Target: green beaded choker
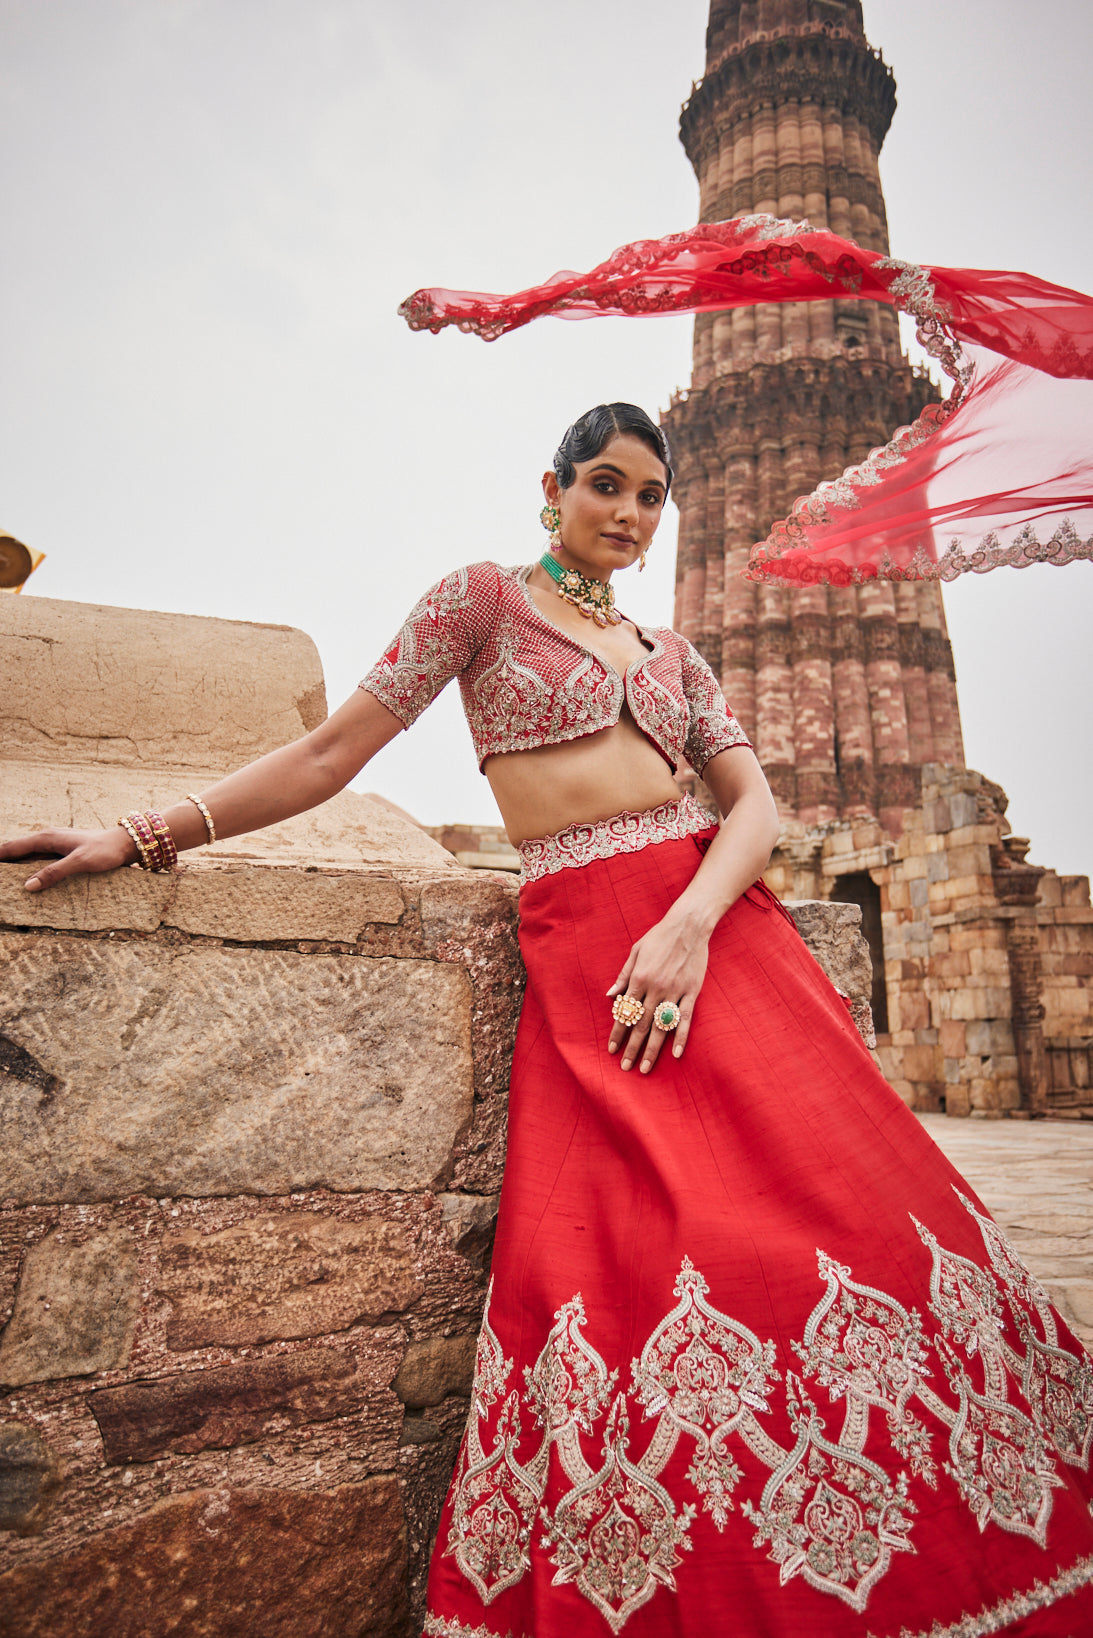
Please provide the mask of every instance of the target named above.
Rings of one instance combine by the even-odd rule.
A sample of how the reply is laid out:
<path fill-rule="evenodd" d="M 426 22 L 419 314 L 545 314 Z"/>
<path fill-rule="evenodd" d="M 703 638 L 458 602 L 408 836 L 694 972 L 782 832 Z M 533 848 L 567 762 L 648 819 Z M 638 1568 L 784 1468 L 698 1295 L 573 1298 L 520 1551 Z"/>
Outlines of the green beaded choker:
<path fill-rule="evenodd" d="M 600 627 L 621 623 L 621 617 L 614 608 L 614 590 L 610 584 L 584 576 L 574 570 L 564 568 L 550 550 L 546 550 L 538 562 L 556 583 L 559 596 L 577 609 L 584 616 L 593 620 Z"/>

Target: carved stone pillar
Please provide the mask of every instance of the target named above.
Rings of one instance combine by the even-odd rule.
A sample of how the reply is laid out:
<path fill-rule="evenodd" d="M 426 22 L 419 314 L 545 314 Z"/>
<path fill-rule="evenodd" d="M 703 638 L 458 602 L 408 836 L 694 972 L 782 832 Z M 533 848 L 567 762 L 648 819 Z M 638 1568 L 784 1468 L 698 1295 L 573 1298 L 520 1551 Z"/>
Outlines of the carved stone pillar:
<path fill-rule="evenodd" d="M 1012 1006 L 1011 1015 L 1022 1107 L 1034 1116 L 1046 1113 L 1048 1082 L 1048 1065 L 1044 1039 L 1043 968 L 1040 932 L 1037 921 L 1036 904 L 1044 868 L 1026 863 L 1030 840 L 1009 835 L 1003 838 L 1000 846 L 992 849 L 992 873 L 996 893 L 1001 904 L 1010 908 L 1006 926 L 1006 946 L 1009 965 Z"/>

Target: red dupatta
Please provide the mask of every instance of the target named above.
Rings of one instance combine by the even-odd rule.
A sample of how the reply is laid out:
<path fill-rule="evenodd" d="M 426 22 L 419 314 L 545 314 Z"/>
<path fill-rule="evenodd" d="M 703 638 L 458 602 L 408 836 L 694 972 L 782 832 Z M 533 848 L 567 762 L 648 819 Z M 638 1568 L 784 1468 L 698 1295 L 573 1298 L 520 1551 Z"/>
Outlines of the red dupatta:
<path fill-rule="evenodd" d="M 801 498 L 750 555 L 747 577 L 799 584 L 955 578 L 964 572 L 1093 557 L 1093 298 L 1022 273 L 921 266 L 867 250 L 807 223 L 750 215 L 624 246 L 589 273 L 560 272 L 540 285 L 510 296 L 433 289 L 416 291 L 398 310 L 412 328 L 437 332 L 449 324 L 490 341 L 543 315 L 567 318 L 693 313 L 772 303 L 853 298 L 883 302 L 915 318 L 917 338 L 951 383 L 949 393 L 860 463 Z"/>

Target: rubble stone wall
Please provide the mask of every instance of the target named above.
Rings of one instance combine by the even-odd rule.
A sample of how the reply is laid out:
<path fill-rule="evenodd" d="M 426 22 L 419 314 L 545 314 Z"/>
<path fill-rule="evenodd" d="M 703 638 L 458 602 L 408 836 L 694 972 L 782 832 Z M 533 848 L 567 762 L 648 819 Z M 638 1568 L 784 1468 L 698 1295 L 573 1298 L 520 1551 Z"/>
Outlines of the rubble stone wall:
<path fill-rule="evenodd" d="M 508 1058 L 523 984 L 515 938 L 515 884 L 484 872 L 394 877 L 202 864 L 166 883 L 131 871 L 30 902 L 45 926 L 26 927 L 21 867 L 1 867 L 0 1071 L 5 1139 L 0 1168 L 0 1604 L 3 1630 L 24 1635 L 142 1634 L 163 1630 L 167 1607 L 190 1605 L 189 1633 L 407 1633 L 462 1422 L 502 1169 Z M 331 889 L 322 938 L 315 938 L 314 901 Z M 233 887 L 244 887 L 258 912 L 247 929 Z M 235 905 L 230 939 L 221 934 L 216 905 Z"/>

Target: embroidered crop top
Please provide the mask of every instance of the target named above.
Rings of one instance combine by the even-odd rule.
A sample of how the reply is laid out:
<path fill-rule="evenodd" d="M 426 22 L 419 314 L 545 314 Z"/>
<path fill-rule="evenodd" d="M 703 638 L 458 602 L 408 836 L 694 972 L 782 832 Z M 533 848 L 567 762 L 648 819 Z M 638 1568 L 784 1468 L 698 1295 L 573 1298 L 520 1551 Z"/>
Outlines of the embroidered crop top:
<path fill-rule="evenodd" d="M 489 756 L 573 740 L 617 724 L 625 702 L 640 729 L 675 770 L 683 758 L 700 774 L 707 761 L 724 748 L 750 744 L 728 708 L 714 674 L 690 643 L 667 627 L 640 631 L 651 648 L 622 674 L 551 621 L 537 607 L 526 584 L 531 567 L 505 568 L 483 561 L 450 572 L 419 600 L 392 644 L 360 684 L 408 727 L 454 676 L 459 677 L 464 708 L 481 769 Z"/>

